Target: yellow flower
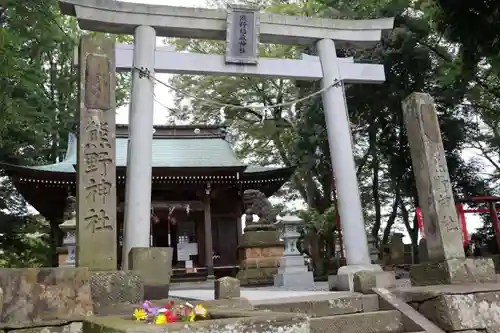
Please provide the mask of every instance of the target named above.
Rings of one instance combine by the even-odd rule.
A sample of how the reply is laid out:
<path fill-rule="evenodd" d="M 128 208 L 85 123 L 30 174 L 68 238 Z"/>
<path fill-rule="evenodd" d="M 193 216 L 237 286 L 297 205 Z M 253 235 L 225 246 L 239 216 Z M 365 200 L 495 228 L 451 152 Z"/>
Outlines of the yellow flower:
<path fill-rule="evenodd" d="M 145 310 L 143 309 L 136 309 L 133 315 L 135 319 L 140 321 L 141 320 L 145 320 L 147 318 L 147 314 Z"/>
<path fill-rule="evenodd" d="M 207 310 L 200 304 L 199 304 L 197 305 L 196 305 L 193 312 L 194 312 L 196 316 L 198 316 L 202 318 L 206 318 L 207 314 Z"/>
<path fill-rule="evenodd" d="M 167 322 L 167 318 L 165 314 L 161 313 L 159 314 L 158 314 L 155 320 L 155 324 L 162 325 L 162 324 L 166 324 Z"/>
<path fill-rule="evenodd" d="M 190 311 L 188 318 L 189 323 L 190 322 L 194 322 L 195 320 L 195 315 L 194 311 Z"/>

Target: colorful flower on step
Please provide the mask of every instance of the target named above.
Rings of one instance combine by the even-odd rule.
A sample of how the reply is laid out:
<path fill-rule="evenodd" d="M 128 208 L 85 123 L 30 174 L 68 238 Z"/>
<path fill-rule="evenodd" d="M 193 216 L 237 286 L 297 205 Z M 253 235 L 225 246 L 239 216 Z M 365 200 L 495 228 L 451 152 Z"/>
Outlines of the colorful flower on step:
<path fill-rule="evenodd" d="M 202 305 L 201 304 L 197 304 L 194 308 L 193 313 L 194 311 L 195 316 L 201 317 L 202 318 L 206 318 L 207 316 L 207 312 L 206 308 Z"/>
<path fill-rule="evenodd" d="M 142 306 L 143 310 L 147 313 L 148 317 L 155 316 L 159 313 L 159 307 L 154 307 L 150 301 L 145 301 Z"/>
<path fill-rule="evenodd" d="M 156 317 L 154 323 L 158 325 L 162 325 L 167 323 L 168 322 L 167 315 L 166 317 L 165 313 L 159 313 Z"/>
<path fill-rule="evenodd" d="M 141 320 L 146 320 L 148 316 L 148 314 L 144 309 L 140 308 L 135 310 L 133 315 L 135 319 L 140 321 Z"/>
<path fill-rule="evenodd" d="M 163 323 L 163 324 L 167 323 L 176 322 L 177 320 L 177 316 L 170 310 L 165 308 L 161 308 L 159 311 L 159 313 L 157 316 L 157 318 L 162 317 L 155 323 Z"/>
<path fill-rule="evenodd" d="M 172 323 L 177 322 L 177 316 L 176 316 L 172 313 L 171 312 L 169 316 L 167 316 L 167 321 L 168 323 Z"/>
<path fill-rule="evenodd" d="M 194 310 L 191 310 L 189 313 L 188 317 L 187 315 L 187 321 L 192 322 L 196 321 L 195 320 L 196 315 L 195 314 Z"/>

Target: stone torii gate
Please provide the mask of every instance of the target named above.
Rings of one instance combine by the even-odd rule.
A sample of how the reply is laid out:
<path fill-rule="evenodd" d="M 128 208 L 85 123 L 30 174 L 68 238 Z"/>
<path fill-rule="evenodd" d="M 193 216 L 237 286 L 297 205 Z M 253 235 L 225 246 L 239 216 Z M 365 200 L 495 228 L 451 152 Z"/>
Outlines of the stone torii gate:
<path fill-rule="evenodd" d="M 129 70 L 133 67 L 140 68 L 152 75 L 156 73 L 238 75 L 287 78 L 305 80 L 321 80 L 321 86 L 326 89 L 322 94 L 333 170 L 336 182 L 338 201 L 348 265 L 339 270 L 338 275 L 343 277 L 340 289 L 352 289 L 352 276 L 357 270 L 382 271 L 378 265 L 372 265 L 369 254 L 352 146 L 352 142 L 344 90 L 341 85 L 331 85 L 338 80 L 348 83 L 380 83 L 385 81 L 383 65 L 354 63 L 351 59 L 338 59 L 335 48 L 362 48 L 371 47 L 381 39 L 382 31 L 393 29 L 393 18 L 367 20 L 341 20 L 286 16 L 259 12 L 256 8 L 237 6 L 228 6 L 228 10 L 189 8 L 94 0 L 59 0 L 60 8 L 64 14 L 76 16 L 82 29 L 104 32 L 134 35 L 135 46 L 119 45 L 116 49 L 116 70 Z M 153 119 L 154 83 L 138 71 L 133 71 L 129 122 L 130 140 L 126 184 L 125 239 L 123 260 L 127 260 L 128 254 L 131 248 L 149 247 L 149 232 L 151 193 L 151 152 Z M 227 56 L 178 53 L 171 47 L 156 48 L 156 36 L 161 37 L 194 38 L 227 41 Z M 316 44 L 319 57 L 305 56 L 299 60 L 258 58 L 258 42 L 294 45 L 305 45 Z"/>

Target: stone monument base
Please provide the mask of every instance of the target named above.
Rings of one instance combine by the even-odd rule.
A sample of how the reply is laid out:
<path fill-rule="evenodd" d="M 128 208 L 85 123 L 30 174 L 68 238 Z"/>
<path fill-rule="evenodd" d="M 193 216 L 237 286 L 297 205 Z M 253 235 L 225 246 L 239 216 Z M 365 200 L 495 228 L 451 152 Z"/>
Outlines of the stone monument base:
<path fill-rule="evenodd" d="M 393 290 L 394 295 L 410 305 L 446 332 L 497 332 L 500 327 L 500 284 L 493 283 L 483 284 L 441 285 L 404 288 Z"/>
<path fill-rule="evenodd" d="M 274 276 L 274 287 L 282 287 L 287 289 L 308 290 L 314 289 L 314 281 L 313 272 L 309 271 L 305 265 L 304 258 L 301 254 L 296 256 L 285 256 L 280 259 L 280 265 L 278 269 L 278 273 Z"/>
<path fill-rule="evenodd" d="M 168 299 L 170 279 L 172 274 L 172 264 L 173 248 L 167 247 L 153 247 L 151 248 L 131 248 L 129 255 L 129 270 L 136 272 L 142 279 L 144 284 L 144 298 L 150 300 Z"/>
<path fill-rule="evenodd" d="M 134 272 L 130 271 L 91 271 L 89 277 L 91 296 L 93 303 L 95 313 L 100 314 L 101 310 L 109 307 L 116 306 L 116 304 L 137 304 L 144 300 L 144 289 L 143 282 L 140 276 Z"/>
<path fill-rule="evenodd" d="M 458 259 L 452 259 L 440 262 L 429 262 L 410 266 L 410 277 L 412 286 L 422 286 L 444 284 L 459 284 L 496 282 L 495 267 L 492 259 L 488 258 L 481 258 L 477 259 L 469 258 L 462 258 Z"/>
<path fill-rule="evenodd" d="M 354 277 L 356 273 L 365 271 L 383 275 L 385 273 L 382 269 L 380 265 L 372 264 L 367 265 L 349 265 L 341 267 L 337 270 L 337 275 L 333 275 L 328 277 L 329 290 L 342 291 L 347 291 L 354 292 Z"/>
<path fill-rule="evenodd" d="M 237 277 L 240 281 L 241 285 L 273 285 L 274 276 L 278 271 L 279 261 L 283 254 L 284 248 L 283 243 L 279 241 L 279 235 L 273 226 L 253 226 L 246 228 L 242 238 L 243 245 L 239 246 L 240 269 Z"/>

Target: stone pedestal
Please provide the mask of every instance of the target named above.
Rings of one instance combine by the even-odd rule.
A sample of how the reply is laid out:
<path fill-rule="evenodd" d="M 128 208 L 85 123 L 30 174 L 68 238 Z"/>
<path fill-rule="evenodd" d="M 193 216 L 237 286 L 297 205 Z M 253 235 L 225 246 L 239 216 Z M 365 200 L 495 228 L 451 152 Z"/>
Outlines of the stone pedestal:
<path fill-rule="evenodd" d="M 132 248 L 129 254 L 129 269 L 137 273 L 142 278 L 144 285 L 144 298 L 148 300 L 164 299 L 168 298 L 170 279 L 172 272 L 172 263 L 173 249 L 169 247 L 154 247 L 150 248 Z"/>
<path fill-rule="evenodd" d="M 279 262 L 283 254 L 284 247 L 283 243 L 279 240 L 279 234 L 274 226 L 259 226 L 259 229 L 254 225 L 246 229 L 242 237 L 243 244 L 239 247 L 240 269 L 237 277 L 240 281 L 241 285 L 273 285 L 274 275 L 278 272 Z"/>
<path fill-rule="evenodd" d="M 303 220 L 295 216 L 286 216 L 282 218 L 282 222 L 284 230 L 282 236 L 285 246 L 284 254 L 282 258 L 280 258 L 280 266 L 278 270 L 278 274 L 274 277 L 274 286 L 289 289 L 294 289 L 305 290 L 314 288 L 314 280 L 313 273 L 309 271 L 305 263 L 303 255 L 299 251 L 296 246 L 299 235 L 298 228 L 303 225 Z"/>
<path fill-rule="evenodd" d="M 344 266 L 339 268 L 337 275 L 330 276 L 328 277 L 329 291 L 347 291 L 354 292 L 354 278 L 357 273 L 364 272 L 371 272 L 372 274 L 384 276 L 385 273 L 382 269 L 380 265 L 374 264 L 368 265 L 350 265 Z M 382 280 L 379 278 L 374 280 L 377 282 Z M 387 287 L 384 282 L 383 287 Z M 390 272 L 393 274 L 395 272 Z"/>
<path fill-rule="evenodd" d="M 217 279 L 214 284 L 214 297 L 217 301 L 217 299 L 223 299 L 240 298 L 240 280 L 230 277 L 222 277 L 224 278 Z"/>
<path fill-rule="evenodd" d="M 118 304 L 138 304 L 144 300 L 144 288 L 142 278 L 136 273 L 132 271 L 95 271 L 90 273 L 89 280 L 94 313 L 98 315 L 105 313 L 114 307 Z"/>
<path fill-rule="evenodd" d="M 420 286 L 444 284 L 459 284 L 496 282 L 495 267 L 493 261 L 488 258 L 478 259 L 464 258 L 458 259 L 451 259 L 439 262 L 429 262 L 410 266 L 410 278 L 413 286 Z"/>

